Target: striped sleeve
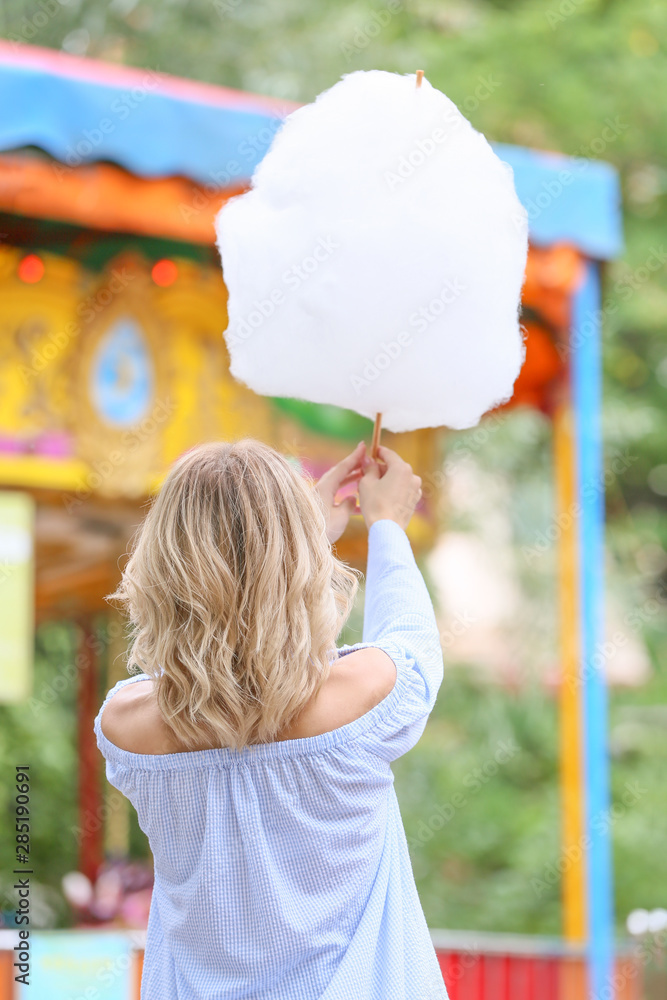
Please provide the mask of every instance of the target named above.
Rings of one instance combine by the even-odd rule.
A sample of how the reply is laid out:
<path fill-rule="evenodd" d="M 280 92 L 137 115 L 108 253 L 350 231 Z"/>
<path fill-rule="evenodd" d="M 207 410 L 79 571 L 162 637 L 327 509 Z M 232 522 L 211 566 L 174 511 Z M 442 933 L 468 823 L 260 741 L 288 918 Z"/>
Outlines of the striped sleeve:
<path fill-rule="evenodd" d="M 372 737 L 378 745 L 373 749 L 387 760 L 394 760 L 413 747 L 421 736 L 443 678 L 444 666 L 439 632 L 431 599 L 421 572 L 417 566 L 407 534 L 394 520 L 380 519 L 371 525 L 369 532 L 364 614 L 363 642 L 384 649 L 396 664 L 398 694 L 393 712 L 382 720 Z"/>

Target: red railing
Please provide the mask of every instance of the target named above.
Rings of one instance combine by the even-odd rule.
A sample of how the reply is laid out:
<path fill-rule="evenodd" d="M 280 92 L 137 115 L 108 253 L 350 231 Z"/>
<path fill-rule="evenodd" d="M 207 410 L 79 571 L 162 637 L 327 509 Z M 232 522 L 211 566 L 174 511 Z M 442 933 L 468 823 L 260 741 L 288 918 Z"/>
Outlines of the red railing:
<path fill-rule="evenodd" d="M 539 937 L 455 931 L 432 930 L 432 936 L 450 1000 L 588 1000 L 584 948 L 569 946 L 560 940 Z M 618 950 L 615 972 L 616 1000 L 648 1000 L 643 991 L 643 969 L 628 946 Z"/>

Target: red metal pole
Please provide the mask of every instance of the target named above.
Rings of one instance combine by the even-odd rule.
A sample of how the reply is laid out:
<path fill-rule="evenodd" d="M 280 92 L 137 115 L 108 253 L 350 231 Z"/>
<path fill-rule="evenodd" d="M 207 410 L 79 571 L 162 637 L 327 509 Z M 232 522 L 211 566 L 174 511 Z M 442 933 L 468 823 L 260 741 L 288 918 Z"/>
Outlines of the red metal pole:
<path fill-rule="evenodd" d="M 103 860 L 103 842 L 104 824 L 100 766 L 101 760 L 97 747 L 93 726 L 98 709 L 98 689 L 100 640 L 95 636 L 89 617 L 79 622 L 81 633 L 77 658 L 78 672 L 78 699 L 79 807 L 78 841 L 79 845 L 79 870 L 94 882 Z"/>

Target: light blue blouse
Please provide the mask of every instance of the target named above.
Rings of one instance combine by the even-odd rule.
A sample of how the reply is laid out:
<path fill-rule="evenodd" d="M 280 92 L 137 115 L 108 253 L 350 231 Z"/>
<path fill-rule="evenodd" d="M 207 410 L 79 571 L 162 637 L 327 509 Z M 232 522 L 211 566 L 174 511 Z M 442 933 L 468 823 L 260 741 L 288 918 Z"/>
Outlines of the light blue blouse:
<path fill-rule="evenodd" d="M 339 648 L 340 656 L 365 646 L 377 646 L 389 653 L 397 668 L 396 686 L 378 705 L 357 720 L 322 735 L 232 750 L 227 748 L 159 755 L 140 755 L 117 748 L 101 732 L 103 705 L 94 723 L 98 746 L 106 759 L 107 779 L 132 801 L 154 857 L 155 879 L 148 926 L 141 1000 L 447 1000 L 447 994 L 415 884 L 390 764 L 415 745 L 423 731 L 443 676 L 443 657 L 433 606 L 404 529 L 390 519 L 374 521 L 369 531 L 363 642 Z M 106 695 L 105 704 L 121 686 L 147 679 L 141 674 L 121 681 Z"/>

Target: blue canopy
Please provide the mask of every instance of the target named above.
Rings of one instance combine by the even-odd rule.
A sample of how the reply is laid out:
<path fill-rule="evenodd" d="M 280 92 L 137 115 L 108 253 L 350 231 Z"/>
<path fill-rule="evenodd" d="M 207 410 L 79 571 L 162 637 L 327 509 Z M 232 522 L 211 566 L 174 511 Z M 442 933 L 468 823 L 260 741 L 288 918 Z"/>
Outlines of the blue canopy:
<path fill-rule="evenodd" d="M 180 176 L 219 188 L 247 181 L 269 146 L 280 121 L 298 105 L 144 70 L 73 57 L 52 50 L 0 42 L 0 152 L 36 146 L 69 166 L 104 161 L 115 163 L 140 177 Z M 499 143 L 493 148 L 513 168 L 517 193 L 528 210 L 531 242 L 544 246 L 567 241 L 594 259 L 612 259 L 622 248 L 619 176 L 611 166 L 599 161 L 572 158 Z"/>

